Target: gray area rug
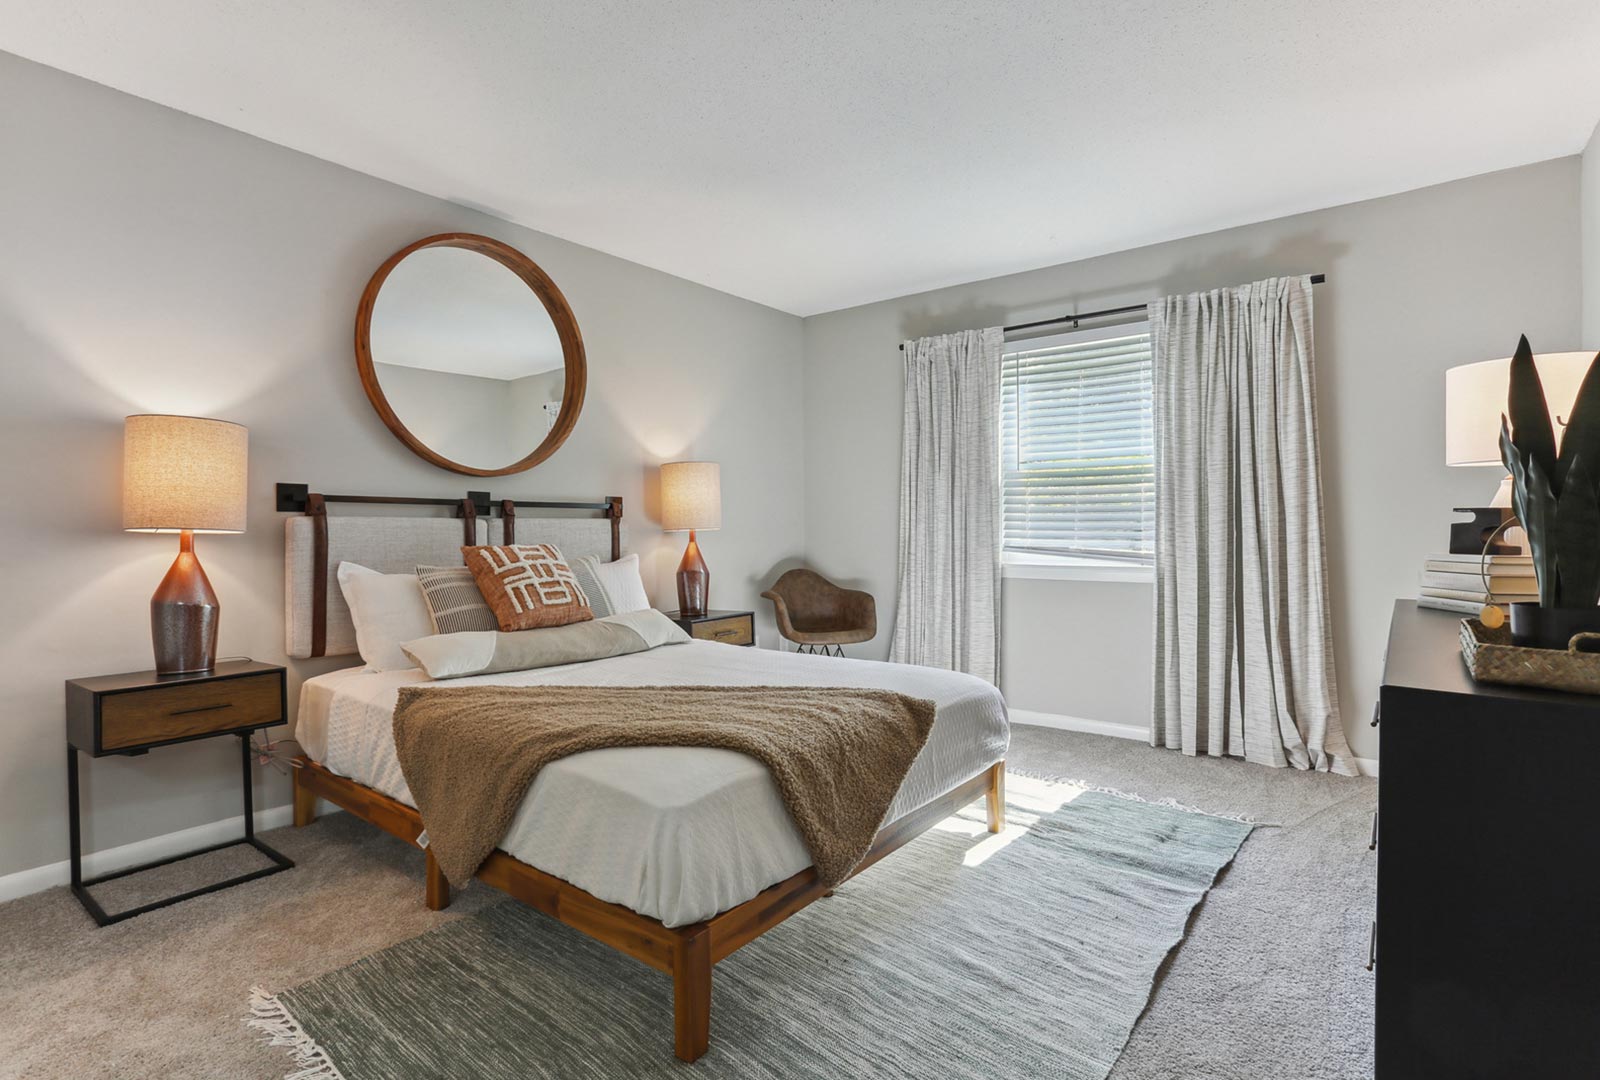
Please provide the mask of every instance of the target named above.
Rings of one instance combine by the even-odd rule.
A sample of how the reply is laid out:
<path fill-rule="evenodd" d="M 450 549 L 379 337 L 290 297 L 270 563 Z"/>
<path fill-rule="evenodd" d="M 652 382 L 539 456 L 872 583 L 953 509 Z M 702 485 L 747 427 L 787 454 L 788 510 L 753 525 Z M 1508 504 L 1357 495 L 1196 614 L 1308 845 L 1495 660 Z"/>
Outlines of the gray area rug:
<path fill-rule="evenodd" d="M 1062 784 L 1008 777 L 1008 829 L 997 838 L 986 833 L 976 807 L 932 831 L 715 967 L 711 1051 L 695 1066 L 696 1076 L 750 1079 L 856 1076 L 1105 1080 L 1148 1000 L 1157 970 L 1183 934 L 1190 914 L 1250 833 L 1251 825 Z M 253 1024 L 297 1056 L 295 1075 L 350 1080 L 479 1076 L 592 1078 L 685 1076 L 673 1055 L 670 979 L 512 901 L 442 926 L 274 996 L 256 995 Z"/>

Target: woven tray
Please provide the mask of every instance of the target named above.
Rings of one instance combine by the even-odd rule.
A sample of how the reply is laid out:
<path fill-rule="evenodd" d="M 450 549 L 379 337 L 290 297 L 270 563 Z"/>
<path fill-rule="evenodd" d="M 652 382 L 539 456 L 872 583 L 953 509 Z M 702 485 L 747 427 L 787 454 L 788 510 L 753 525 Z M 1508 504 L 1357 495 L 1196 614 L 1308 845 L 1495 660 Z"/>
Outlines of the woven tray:
<path fill-rule="evenodd" d="M 1461 623 L 1460 639 L 1462 655 L 1473 678 L 1479 681 L 1528 686 L 1588 694 L 1600 694 L 1600 653 L 1513 646 L 1509 627 L 1489 628 L 1476 619 L 1463 619 Z"/>

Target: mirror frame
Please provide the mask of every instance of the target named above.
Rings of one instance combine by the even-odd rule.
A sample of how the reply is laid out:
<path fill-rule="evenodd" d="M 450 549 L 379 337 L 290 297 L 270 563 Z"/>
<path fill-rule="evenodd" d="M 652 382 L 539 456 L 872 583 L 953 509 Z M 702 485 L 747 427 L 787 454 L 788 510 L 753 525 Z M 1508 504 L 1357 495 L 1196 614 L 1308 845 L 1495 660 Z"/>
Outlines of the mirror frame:
<path fill-rule="evenodd" d="M 438 467 L 473 476 L 500 476 L 525 471 L 545 461 L 563 444 L 575 426 L 583 404 L 587 378 L 585 350 L 575 317 L 566 299 L 549 275 L 518 249 L 487 236 L 467 233 L 434 234 L 409 244 L 389 257 L 372 276 L 360 299 L 355 328 L 355 354 L 360 381 L 370 401 L 389 430 L 414 453 Z M 565 379 L 561 410 L 554 425 L 530 454 L 505 467 L 488 469 L 472 467 L 444 457 L 416 437 L 397 416 L 383 392 L 375 372 L 370 337 L 372 316 L 380 289 L 394 268 L 411 253 L 430 247 L 449 247 L 477 252 L 496 261 L 519 277 L 543 304 L 556 329 L 563 350 Z"/>

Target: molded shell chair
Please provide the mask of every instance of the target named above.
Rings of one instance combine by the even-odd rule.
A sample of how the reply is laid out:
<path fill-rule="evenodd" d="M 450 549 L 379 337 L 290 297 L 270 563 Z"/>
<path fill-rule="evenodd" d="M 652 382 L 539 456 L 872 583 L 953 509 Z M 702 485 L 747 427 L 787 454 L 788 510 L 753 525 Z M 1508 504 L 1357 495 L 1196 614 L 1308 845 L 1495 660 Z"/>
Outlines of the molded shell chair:
<path fill-rule="evenodd" d="M 762 596 L 773 602 L 778 629 L 783 637 L 796 643 L 797 651 L 820 652 L 842 656 L 842 646 L 871 640 L 876 634 L 875 600 L 869 593 L 841 588 L 813 570 L 801 568 L 787 571 Z"/>

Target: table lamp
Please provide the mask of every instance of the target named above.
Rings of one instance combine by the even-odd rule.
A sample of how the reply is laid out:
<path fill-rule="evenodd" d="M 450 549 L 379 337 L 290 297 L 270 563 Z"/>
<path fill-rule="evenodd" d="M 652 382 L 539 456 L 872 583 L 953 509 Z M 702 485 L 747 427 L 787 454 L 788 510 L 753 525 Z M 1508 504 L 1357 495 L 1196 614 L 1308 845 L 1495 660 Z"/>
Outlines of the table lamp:
<path fill-rule="evenodd" d="M 194 533 L 243 533 L 246 521 L 247 428 L 220 420 L 174 415 L 134 415 L 125 418 L 124 453 L 123 530 L 131 532 L 180 533 L 180 552 L 151 599 L 151 625 L 157 673 L 172 674 L 206 671 L 214 668 L 220 606 L 194 550 Z"/>
<path fill-rule="evenodd" d="M 1512 483 L 1502 461 L 1499 442 L 1502 416 L 1508 408 L 1510 357 L 1457 366 L 1446 371 L 1446 464 L 1452 466 L 1492 466 L 1501 470 L 1504 479 L 1489 506 L 1510 508 Z M 1558 450 L 1575 397 L 1595 355 L 1594 351 L 1534 355 L 1534 359 L 1551 417 L 1556 423 L 1556 437 Z"/>
<path fill-rule="evenodd" d="M 680 615 L 703 616 L 709 609 L 709 573 L 696 542 L 696 530 L 715 530 L 721 528 L 720 465 L 710 462 L 686 461 L 662 464 L 661 471 L 662 526 L 665 531 L 689 531 L 689 540 L 677 573 L 677 584 Z"/>

